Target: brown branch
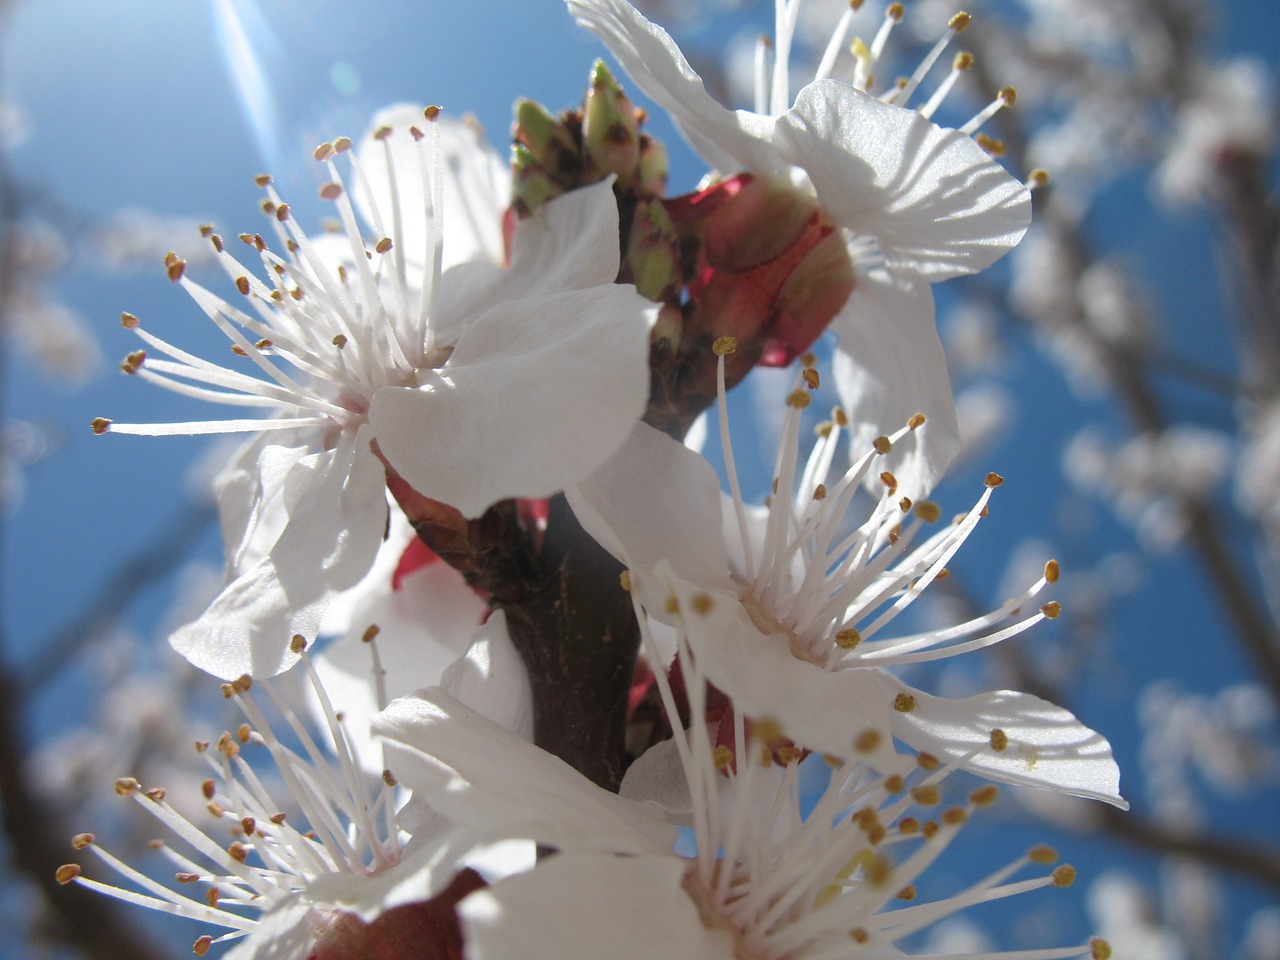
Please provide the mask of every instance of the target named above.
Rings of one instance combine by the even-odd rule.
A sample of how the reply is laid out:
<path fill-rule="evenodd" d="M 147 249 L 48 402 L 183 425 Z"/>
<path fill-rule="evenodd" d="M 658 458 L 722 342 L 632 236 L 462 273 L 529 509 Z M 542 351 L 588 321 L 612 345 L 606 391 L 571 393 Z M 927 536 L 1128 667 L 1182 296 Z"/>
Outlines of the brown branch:
<path fill-rule="evenodd" d="M 74 858 L 69 841 L 71 832 L 57 822 L 51 810 L 51 804 L 38 796 L 24 778 L 25 745 L 29 742 L 21 722 L 22 686 L 10 672 L 0 669 L 0 799 L 3 803 L 3 826 L 9 842 L 11 865 L 31 877 L 41 891 L 51 911 L 59 921 L 54 931 L 63 941 L 94 960 L 159 960 L 162 952 L 134 926 L 123 921 L 108 898 L 72 884 L 61 886 L 54 877 L 59 866 Z"/>

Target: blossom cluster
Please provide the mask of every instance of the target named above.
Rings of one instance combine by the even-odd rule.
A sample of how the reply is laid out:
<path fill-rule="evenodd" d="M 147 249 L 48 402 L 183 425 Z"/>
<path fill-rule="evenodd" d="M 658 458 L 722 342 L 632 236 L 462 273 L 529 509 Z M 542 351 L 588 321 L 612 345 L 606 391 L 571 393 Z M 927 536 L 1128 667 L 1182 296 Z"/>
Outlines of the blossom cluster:
<path fill-rule="evenodd" d="M 170 637 L 176 652 L 221 680 L 247 722 L 197 749 L 214 774 L 200 786 L 213 826 L 201 827 L 158 789 L 124 776 L 116 784 L 181 841 L 156 848 L 178 870 L 171 888 L 109 853 L 90 833 L 74 839 L 128 882 L 115 887 L 68 863 L 58 878 L 211 926 L 194 950 L 238 940 L 229 958 L 341 958 L 357 956 L 825 958 L 894 956 L 958 909 L 1072 881 L 1074 871 L 1040 846 L 951 896 L 920 897 L 920 879 L 972 816 L 997 798 L 996 781 L 1125 805 L 1108 742 L 1063 708 L 1014 690 L 950 700 L 909 686 L 894 670 L 990 647 L 1058 614 L 1056 562 L 1005 604 L 961 622 L 911 631 L 911 610 L 982 520 L 1003 478 L 990 473 L 975 503 L 949 523 L 928 495 L 958 448 L 959 427 L 934 318 L 931 284 L 984 269 L 1017 244 L 1030 222 L 1030 194 L 974 138 L 983 122 L 1016 99 L 1010 88 L 958 130 L 931 121 L 966 64 L 963 54 L 921 107 L 910 101 L 969 15 L 957 14 L 913 77 L 874 93 L 875 66 L 903 9 L 894 3 L 871 43 L 853 39 L 854 81 L 833 80 L 828 59 L 792 99 L 788 62 L 801 0 L 777 0 L 777 36 L 759 61 L 755 110 L 731 110 L 714 101 L 671 37 L 623 0 L 565 0 L 570 14 L 602 40 L 637 87 L 668 113 L 709 170 L 695 192 L 667 196 L 665 150 L 604 63 L 596 64 L 583 106 L 556 116 L 529 100 L 518 103 L 509 169 L 472 126 L 428 105 L 387 108 L 358 142 L 339 137 L 316 148 L 337 227 L 313 236 L 266 176 L 259 179 L 269 229 L 230 240 L 201 229 L 237 294 L 215 292 L 174 252 L 164 267 L 232 343 L 221 363 L 189 352 L 129 313 L 122 324 L 143 342 L 121 369 L 185 396 L 270 415 L 155 425 L 94 420 L 97 434 L 249 434 L 215 482 L 226 550 L 226 586 L 201 616 Z M 769 497 L 749 503 L 738 479 L 727 393 L 760 366 L 789 367 Z M 810 350 L 831 332 L 838 404 L 805 441 L 827 366 Z M 271 678 L 305 672 L 319 737 Z M 1039 959 L 1110 956 L 1100 940 L 1001 955 Z M 727 492 L 699 439 L 714 409 Z M 278 786 L 249 760 L 261 749 L 275 762 Z M 844 17 L 830 41 L 831 59 L 850 42 Z"/>

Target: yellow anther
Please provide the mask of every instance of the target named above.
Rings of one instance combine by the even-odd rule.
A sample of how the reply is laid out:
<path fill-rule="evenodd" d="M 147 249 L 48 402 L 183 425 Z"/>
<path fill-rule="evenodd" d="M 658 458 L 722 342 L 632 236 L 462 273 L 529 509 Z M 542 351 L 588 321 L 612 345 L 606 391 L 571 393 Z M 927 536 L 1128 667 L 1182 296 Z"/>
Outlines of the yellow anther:
<path fill-rule="evenodd" d="M 269 215 L 275 212 L 276 208 L 275 202 L 269 199 L 260 200 L 260 208 L 264 213 Z"/>
<path fill-rule="evenodd" d="M 838 427 L 847 427 L 850 421 L 847 413 L 843 408 L 835 407 L 832 414 L 833 420 Z"/>
<path fill-rule="evenodd" d="M 802 371 L 802 377 L 809 390 L 818 390 L 820 386 L 820 378 L 817 369 L 807 368 Z"/>
<path fill-rule="evenodd" d="M 192 951 L 195 956 L 202 957 L 207 954 L 213 942 L 213 937 L 209 935 L 201 935 L 193 944 Z"/>
<path fill-rule="evenodd" d="M 992 730 L 989 737 L 990 746 L 997 752 L 1004 752 L 1008 747 L 1009 743 L 1009 739 L 1005 731 L 997 728 Z"/>
<path fill-rule="evenodd" d="M 331 182 L 323 185 L 319 188 L 318 194 L 321 199 L 328 200 L 335 200 L 342 195 L 343 189 L 341 183 Z"/>
<path fill-rule="evenodd" d="M 1074 867 L 1068 864 L 1063 864 L 1055 869 L 1052 874 L 1053 886 L 1058 887 L 1069 887 L 1074 883 L 1076 876 L 1076 872 Z"/>
<path fill-rule="evenodd" d="M 909 512 L 914 502 L 908 497 L 903 496 L 898 502 L 898 505 L 901 512 L 905 514 Z"/>
<path fill-rule="evenodd" d="M 918 518 L 927 523 L 933 523 L 937 522 L 941 514 L 941 509 L 939 505 L 932 501 L 919 501 L 914 506 L 914 513 Z"/>
<path fill-rule="evenodd" d="M 144 365 L 147 355 L 144 350 L 139 350 L 128 353 L 120 365 L 121 371 L 126 374 L 134 374 Z"/>
<path fill-rule="evenodd" d="M 176 882 L 183 884 L 196 882 L 200 880 L 200 874 L 187 872 L 178 872 L 175 876 Z"/>
<path fill-rule="evenodd" d="M 265 187 L 272 183 L 272 176 L 269 174 L 260 174 L 254 177 L 255 184 L 259 187 Z"/>
<path fill-rule="evenodd" d="M 922 413 L 915 413 L 907 422 L 908 429 L 915 430 L 926 423 L 926 416 Z"/>
<path fill-rule="evenodd" d="M 238 862 L 242 863 L 246 862 L 251 848 L 245 844 L 239 841 L 233 841 L 228 847 L 226 852 L 230 857 Z"/>
<path fill-rule="evenodd" d="M 384 124 L 374 131 L 373 136 L 375 140 L 386 140 L 393 132 L 393 128 Z"/>
<path fill-rule="evenodd" d="M 714 600 L 709 594 L 701 592 L 694 595 L 691 599 L 691 605 L 695 613 L 701 616 L 706 616 L 710 613 L 714 606 Z"/>
<path fill-rule="evenodd" d="M 1051 559 L 1045 564 L 1044 573 L 1044 579 L 1049 583 L 1057 583 L 1060 577 L 1060 568 L 1056 559 Z"/>
<path fill-rule="evenodd" d="M 771 745 L 778 743 L 784 739 L 782 729 L 779 723 L 772 718 L 764 717 L 754 722 L 752 726 L 752 735 L 755 740 Z"/>
<path fill-rule="evenodd" d="M 978 146 L 991 156 L 996 157 L 1002 157 L 1006 155 L 1007 151 L 1007 145 L 1004 141 L 980 132 L 974 135 L 974 139 Z"/>
<path fill-rule="evenodd" d="M 429 105 L 424 110 L 424 118 L 430 121 L 435 121 L 440 115 L 442 108 L 438 105 Z"/>
<path fill-rule="evenodd" d="M 723 336 L 716 339 L 712 345 L 712 352 L 717 356 L 723 356 L 731 354 L 735 352 L 737 348 L 737 339 L 731 336 Z"/>
<path fill-rule="evenodd" d="M 294 634 L 290 641 L 290 648 L 291 652 L 298 654 L 302 652 L 306 649 L 307 643 L 306 639 L 300 634 Z"/>
<path fill-rule="evenodd" d="M 90 833 L 79 833 L 72 837 L 71 844 L 74 849 L 80 850 L 93 844 L 96 840 L 95 834 Z"/>
<path fill-rule="evenodd" d="M 877 453 L 881 455 L 889 453 L 892 449 L 892 441 L 886 436 L 879 436 L 873 442 L 873 446 Z"/>
<path fill-rule="evenodd" d="M 897 899 L 905 901 L 911 901 L 915 899 L 917 895 L 917 888 L 913 885 L 909 885 L 904 887 L 895 895 Z"/>
<path fill-rule="evenodd" d="M 619 576 L 620 585 L 623 590 L 627 592 L 630 592 L 632 588 L 632 578 L 629 570 L 624 569 Z"/>
<path fill-rule="evenodd" d="M 837 631 L 835 638 L 836 645 L 846 650 L 851 650 L 858 646 L 862 639 L 860 633 L 856 628 L 848 627 Z"/>
<path fill-rule="evenodd" d="M 734 761 L 734 755 L 732 750 L 725 745 L 721 744 L 716 747 L 712 754 L 713 762 L 717 770 L 722 772 L 730 767 Z"/>
<path fill-rule="evenodd" d="M 365 630 L 362 635 L 362 642 L 366 643 L 370 643 L 377 637 L 380 632 L 380 627 L 376 624 L 370 624 Z"/>
<path fill-rule="evenodd" d="M 974 64 L 975 59 L 972 53 L 967 51 L 963 51 L 956 54 L 953 60 L 953 69 L 963 72 L 971 69 Z"/>
<path fill-rule="evenodd" d="M 856 943 L 865 944 L 869 939 L 869 933 L 864 927 L 857 927 L 850 930 L 850 936 Z M 861 0 L 856 0 L 856 2 L 861 2 Z"/>
<path fill-rule="evenodd" d="M 932 771 L 938 769 L 941 765 L 940 760 L 932 754 L 927 752 L 920 752 L 916 758 L 916 763 L 918 767 L 925 770 Z"/>
<path fill-rule="evenodd" d="M 269 818 L 270 822 L 278 826 L 283 824 L 287 818 L 286 812 L 275 812 Z"/>
<path fill-rule="evenodd" d="M 384 254 L 392 249 L 393 243 L 391 239 L 385 236 L 384 238 L 380 239 L 375 246 L 375 251 L 380 254 Z"/>
<path fill-rule="evenodd" d="M 853 741 L 853 745 L 855 750 L 860 753 L 867 754 L 874 752 L 880 745 L 882 737 L 878 730 L 866 730 L 856 736 Z"/>
<path fill-rule="evenodd" d="M 673 593 L 666 598 L 664 605 L 665 612 L 671 615 L 679 614 L 680 606 L 678 598 Z"/>
<path fill-rule="evenodd" d="M 224 249 L 223 239 L 219 234 L 214 234 L 209 238 L 212 245 L 217 253 L 222 253 Z"/>
<path fill-rule="evenodd" d="M 1031 190 L 1042 188 L 1048 185 L 1051 179 L 1048 171 L 1042 168 L 1035 168 L 1028 174 L 1027 185 Z"/>
<path fill-rule="evenodd" d="M 867 880 L 873 886 L 882 887 L 890 880 L 893 872 L 892 863 L 885 857 L 877 854 L 865 867 Z"/>
<path fill-rule="evenodd" d="M 241 828 L 246 836 L 252 836 L 256 831 L 256 819 L 250 816 L 242 817 L 241 824 Z"/>
<path fill-rule="evenodd" d="M 144 793 L 144 795 L 154 802 L 159 803 L 163 801 L 167 795 L 165 789 L 157 787 L 148 789 Z"/>
<path fill-rule="evenodd" d="M 993 472 L 989 472 L 984 481 L 984 485 L 989 488 L 994 488 L 1000 486 L 1004 481 L 1003 477 Z"/>
<path fill-rule="evenodd" d="M 910 713 L 916 708 L 917 704 L 916 698 L 912 695 L 904 692 L 901 692 L 896 695 L 894 702 L 894 710 L 900 713 Z"/>
<path fill-rule="evenodd" d="M 250 280 L 245 276 L 240 276 L 235 281 L 236 287 L 240 294 L 247 296 L 250 291 Z"/>
<path fill-rule="evenodd" d="M 170 281 L 175 282 L 179 281 L 182 277 L 185 271 L 186 261 L 175 257 L 172 261 L 167 261 L 166 268 L 167 275 Z"/>
<path fill-rule="evenodd" d="M 127 312 L 121 312 L 121 323 L 124 328 L 129 329 L 134 329 L 139 325 L 140 321 L 135 315 Z"/>
<path fill-rule="evenodd" d="M 333 142 L 333 148 L 336 153 L 342 153 L 352 148 L 353 142 L 349 137 L 338 137 Z"/>
<path fill-rule="evenodd" d="M 887 489 L 891 493 L 897 489 L 898 483 L 894 474 L 889 471 L 882 471 L 879 476 L 881 482 Z"/>
<path fill-rule="evenodd" d="M 344 348 L 348 341 L 344 334 L 339 333 L 332 338 L 331 343 L 340 350 Z"/>
<path fill-rule="evenodd" d="M 215 781 L 211 778 L 207 778 L 202 783 L 202 792 L 206 800 L 212 800 L 216 791 Z"/>
<path fill-rule="evenodd" d="M 961 807 L 951 807 L 943 812 L 941 819 L 944 824 L 955 827 L 962 825 L 968 818 L 967 811 Z"/>
<path fill-rule="evenodd" d="M 252 727 L 247 723 L 241 723 L 237 729 L 236 736 L 239 741 L 243 744 L 248 743 L 252 735 Z"/>
<path fill-rule="evenodd" d="M 904 6 L 901 2 L 892 2 L 886 10 L 885 17 L 896 22 L 901 22 L 904 16 L 905 11 Z"/>
<path fill-rule="evenodd" d="M 1027 854 L 1027 859 L 1032 863 L 1043 865 L 1051 865 L 1057 863 L 1059 856 L 1055 848 L 1048 845 L 1043 844 L 1033 847 Z"/>
<path fill-rule="evenodd" d="M 926 820 L 921 826 L 920 832 L 926 839 L 930 839 L 938 833 L 939 826 L 934 820 Z"/>
<path fill-rule="evenodd" d="M 900 774 L 893 774 L 885 778 L 883 785 L 885 790 L 891 794 L 896 794 L 901 792 L 905 787 L 905 778 Z"/>
<path fill-rule="evenodd" d="M 330 142 L 326 141 L 317 146 L 313 152 L 313 156 L 315 160 L 323 162 L 331 158 L 335 152 L 334 145 Z"/>
<path fill-rule="evenodd" d="M 114 787 L 116 793 L 120 796 L 130 796 L 141 789 L 141 784 L 137 779 L 130 777 L 124 777 L 116 780 Z"/>
<path fill-rule="evenodd" d="M 816 501 L 820 501 L 825 499 L 827 494 L 827 489 L 825 484 L 820 483 L 814 488 L 813 499 Z"/>
<path fill-rule="evenodd" d="M 998 96 L 1005 107 L 1011 107 L 1016 103 L 1017 97 L 1017 92 L 1015 88 L 1011 86 L 1006 86 L 999 91 Z"/>
<path fill-rule="evenodd" d="M 68 863 L 60 866 L 56 871 L 55 876 L 58 883 L 64 885 L 70 882 L 80 875 L 82 869 L 78 864 Z"/>
<path fill-rule="evenodd" d="M 1050 601 L 1039 608 L 1046 618 L 1051 619 L 1056 619 L 1061 613 L 1061 604 L 1057 601 Z"/>
<path fill-rule="evenodd" d="M 993 784 L 987 784 L 972 791 L 969 796 L 969 800 L 977 807 L 981 808 L 990 806 L 998 799 L 999 793 L 999 788 Z"/>
<path fill-rule="evenodd" d="M 381 777 L 384 784 L 390 787 L 395 787 L 398 785 L 398 781 L 390 769 L 384 769 L 382 772 Z"/>
<path fill-rule="evenodd" d="M 282 204 L 276 209 L 275 213 L 276 219 L 280 222 L 286 222 L 289 217 L 289 213 L 290 209 L 288 204 Z"/>
<path fill-rule="evenodd" d="M 420 128 L 415 125 L 410 125 L 409 130 L 410 134 L 416 142 L 420 142 L 425 137 L 425 133 Z"/>
<path fill-rule="evenodd" d="M 920 823 L 916 818 L 910 817 L 903 817 L 898 822 L 897 827 L 900 834 L 909 836 L 919 832 L 920 828 Z"/>
<path fill-rule="evenodd" d="M 805 390 L 797 389 L 789 394 L 786 400 L 787 406 L 797 409 L 805 409 L 811 404 L 811 397 Z"/>
<path fill-rule="evenodd" d="M 918 805 L 925 806 L 932 806 L 937 805 L 940 801 L 940 791 L 938 785 L 934 784 L 927 784 L 910 788 L 910 793 L 913 799 Z"/>
<path fill-rule="evenodd" d="M 1112 949 L 1108 941 L 1102 938 L 1094 938 L 1090 939 L 1091 956 L 1092 960 L 1109 960 L 1112 956 Z"/>

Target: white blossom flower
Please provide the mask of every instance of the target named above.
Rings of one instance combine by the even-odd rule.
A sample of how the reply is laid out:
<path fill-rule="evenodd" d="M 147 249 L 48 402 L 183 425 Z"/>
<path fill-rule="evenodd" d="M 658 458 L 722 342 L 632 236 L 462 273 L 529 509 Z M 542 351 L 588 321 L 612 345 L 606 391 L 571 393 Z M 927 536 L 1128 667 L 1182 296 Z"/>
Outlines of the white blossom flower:
<path fill-rule="evenodd" d="M 922 108 L 910 110 L 905 106 L 950 39 L 968 23 L 968 15 L 956 15 L 950 29 L 906 84 L 878 98 L 865 92 L 893 24 L 902 18 L 902 4 L 892 4 L 872 45 L 857 42 L 858 72 L 853 85 L 827 79 L 848 31 L 853 10 L 840 19 L 814 79 L 791 100 L 789 68 L 792 40 L 801 3 L 777 0 L 771 70 L 764 46 L 759 59 L 755 111 L 729 110 L 711 98 L 671 37 L 623 0 L 565 0 L 578 21 L 602 38 L 633 80 L 671 116 L 694 148 L 724 175 L 745 169 L 757 177 L 776 178 L 816 197 L 818 205 L 845 232 L 849 254 L 858 271 L 857 286 L 834 323 L 841 342 L 834 376 L 861 440 L 867 442 L 922 409 L 935 425 L 926 456 L 914 460 L 925 485 L 940 475 L 958 445 L 945 361 L 934 323 L 930 283 L 982 270 L 1018 243 L 1030 221 L 1029 191 L 997 166 L 969 135 L 1015 96 L 1010 89 L 958 131 L 939 128 L 929 120 L 966 65 L 962 58 Z"/>
<path fill-rule="evenodd" d="M 267 210 L 282 254 L 259 235 L 241 235 L 262 260 L 267 280 L 255 278 L 210 234 L 220 260 L 249 305 L 243 310 L 186 277 L 184 262 L 171 254 L 166 265 L 258 375 L 196 357 L 144 328 L 131 314 L 124 321 L 162 360 L 140 350 L 125 358 L 124 370 L 190 397 L 275 411 L 275 417 L 160 424 L 93 423 L 96 432 L 147 434 L 256 433 L 219 481 L 229 584 L 201 618 L 170 638 L 175 648 L 199 667 L 224 678 L 276 674 L 294 662 L 284 637 L 315 634 L 328 596 L 357 582 L 370 567 L 387 523 L 384 462 L 417 491 L 475 517 L 501 498 L 548 496 L 590 472 L 621 443 L 648 401 L 648 331 L 657 308 L 627 286 L 618 285 L 617 209 L 609 182 L 562 197 L 518 227 L 508 268 L 497 266 L 482 216 L 500 208 L 490 197 L 469 198 L 467 184 L 494 185 L 475 170 L 493 168 L 468 126 L 444 124 L 430 107 L 421 126 L 404 127 L 404 107 L 376 119 L 365 156 L 352 159 L 352 171 L 377 240 L 367 246 L 334 159 L 352 146 L 343 138 L 317 148 L 330 176 L 320 195 L 336 204 L 343 232 L 313 240 L 301 230 L 265 176 Z M 454 216 L 466 255 L 483 255 L 443 273 L 442 203 L 477 216 Z M 387 170 L 383 179 L 365 174 L 380 161 Z M 411 140 L 408 153 L 390 145 Z"/>
<path fill-rule="evenodd" d="M 989 498 L 1002 479 L 991 473 L 981 496 L 969 511 L 911 548 L 927 524 L 938 522 L 941 510 L 877 466 L 894 445 L 910 446 L 923 417 L 869 446 L 842 475 L 832 475 L 840 435 L 852 432 L 842 409 L 824 425 L 807 463 L 798 460 L 801 415 L 818 375 L 811 367 L 798 372 L 791 392 L 774 472 L 773 493 L 762 509 L 745 504 L 736 479 L 724 393 L 722 352 L 720 411 L 731 497 L 722 510 L 719 482 L 705 460 L 654 430 L 640 426 L 619 453 L 568 495 L 583 526 L 631 570 L 631 583 L 652 616 L 677 612 L 692 655 L 711 682 L 749 714 L 777 720 L 786 735 L 814 750 L 850 759 L 863 732 L 873 731 L 886 746 L 891 736 L 993 779 L 1048 788 L 1127 806 L 1118 793 L 1119 773 L 1106 740 L 1079 722 L 1070 712 L 1027 694 L 1002 690 L 953 701 L 923 694 L 890 675 L 888 668 L 950 657 L 996 644 L 1059 612 L 1054 600 L 1027 611 L 1033 597 L 1059 577 L 1056 561 L 1046 563 L 1042 577 L 996 609 L 960 624 L 889 638 L 885 629 L 935 581 L 983 516 Z M 849 510 L 866 477 L 879 475 L 881 494 L 866 520 L 854 525 Z M 1002 750 L 983 750 L 997 730 Z"/>
<path fill-rule="evenodd" d="M 894 944 L 968 906 L 1073 881 L 1069 865 L 1028 880 L 1012 881 L 1013 873 L 1030 864 L 1053 864 L 1053 851 L 1039 847 L 951 897 L 891 908 L 916 896 L 915 882 L 952 841 L 972 812 L 996 799 L 996 787 L 981 786 L 961 805 L 942 807 L 942 783 L 951 770 L 926 757 L 886 776 L 873 774 L 856 761 L 833 760 L 812 810 L 801 808 L 801 780 L 822 767 L 820 757 L 801 763 L 801 749 L 775 744 L 759 725 L 752 731 L 749 751 L 717 746 L 700 722 L 646 753 L 627 774 L 633 793 L 649 802 L 608 794 L 562 762 L 469 711 L 441 690 L 396 701 L 376 722 L 377 731 L 394 749 L 396 769 L 414 789 L 438 798 L 445 813 L 484 836 L 525 836 L 557 851 L 532 869 L 467 896 L 458 906 L 469 960 L 593 955 L 606 943 L 610 957 L 641 960 L 656 956 L 706 959 L 812 960 L 901 955 Z M 979 955 L 1027 960 L 1110 956 L 1104 941 L 1083 946 Z M 693 847 L 685 856 L 673 850 L 674 830 L 662 821 L 663 806 L 671 823 L 686 824 Z M 673 718 L 672 691 L 663 682 L 664 701 Z M 696 671 L 689 695 L 696 698 L 703 685 Z"/>
<path fill-rule="evenodd" d="M 1179 109 L 1175 131 L 1167 154 L 1156 171 L 1156 184 L 1161 196 L 1171 203 L 1182 205 L 1198 201 L 1215 188 L 1223 173 L 1223 162 L 1237 156 L 1267 157 L 1270 153 L 1275 130 L 1272 100 L 1273 81 L 1262 61 L 1249 58 L 1236 58 L 1205 72 L 1194 79 L 1193 94 Z"/>
<path fill-rule="evenodd" d="M 395 699 L 428 686 L 442 685 L 487 716 L 526 737 L 532 739 L 532 700 L 526 668 L 511 642 L 501 610 L 490 614 L 488 606 L 465 582 L 461 574 L 435 555 L 420 541 L 401 512 L 394 511 L 386 539 L 371 570 L 361 583 L 335 597 L 327 610 L 320 634 L 339 636 L 313 657 L 317 672 L 331 698 L 341 703 L 346 725 L 362 734 L 352 739 L 351 750 L 364 770 L 377 773 L 384 767 L 380 748 L 365 736 L 373 716 Z M 323 702 L 312 697 L 312 712 L 318 721 L 323 715 Z M 376 683 L 368 682 L 371 666 Z"/>
<path fill-rule="evenodd" d="M 294 653 L 300 655 L 316 695 L 325 703 L 325 721 L 336 752 L 327 756 L 282 696 L 265 683 L 256 685 L 247 677 L 223 685 L 224 694 L 242 709 L 248 722 L 211 743 L 196 744 L 213 773 L 200 787 L 217 828 L 203 828 L 180 813 L 161 788 L 146 789 L 133 777 L 118 779 L 115 792 L 136 802 L 176 837 L 177 844 L 157 843 L 153 847 L 176 868 L 176 889 L 166 886 L 105 850 L 91 833 L 76 835 L 72 846 L 92 854 L 116 872 L 129 886 L 117 886 L 87 877 L 77 863 L 63 866 L 58 875 L 60 882 L 74 882 L 120 900 L 225 929 L 221 936 L 201 935 L 193 949 L 203 956 L 213 944 L 243 939 L 226 960 L 303 960 L 314 955 L 318 943 L 347 936 L 350 923 L 369 923 L 396 907 L 424 902 L 447 888 L 476 844 L 470 836 L 436 819 L 433 830 L 408 836 L 392 775 L 372 779 L 359 772 L 350 747 L 350 735 L 331 704 L 299 637 L 294 639 Z M 251 751 L 265 747 L 279 772 L 287 795 L 273 795 L 250 760 Z M 265 690 L 299 746 L 283 742 L 251 690 Z"/>

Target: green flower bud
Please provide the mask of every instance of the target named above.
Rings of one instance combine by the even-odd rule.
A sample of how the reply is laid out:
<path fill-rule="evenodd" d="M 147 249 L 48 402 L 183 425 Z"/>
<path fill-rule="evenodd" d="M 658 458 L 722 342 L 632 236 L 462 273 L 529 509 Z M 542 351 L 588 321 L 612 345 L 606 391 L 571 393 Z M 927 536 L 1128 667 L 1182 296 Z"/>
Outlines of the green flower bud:
<path fill-rule="evenodd" d="M 681 279 L 679 267 L 679 238 L 670 218 L 659 199 L 654 198 L 638 203 L 635 209 L 623 274 L 628 274 L 640 294 L 656 302 L 677 303 Z"/>
<path fill-rule="evenodd" d="M 589 88 L 585 99 L 583 121 L 583 145 L 589 163 L 600 178 L 615 173 L 625 184 L 634 180 L 640 157 L 639 125 L 634 106 L 601 60 L 597 60 L 593 69 Z"/>

